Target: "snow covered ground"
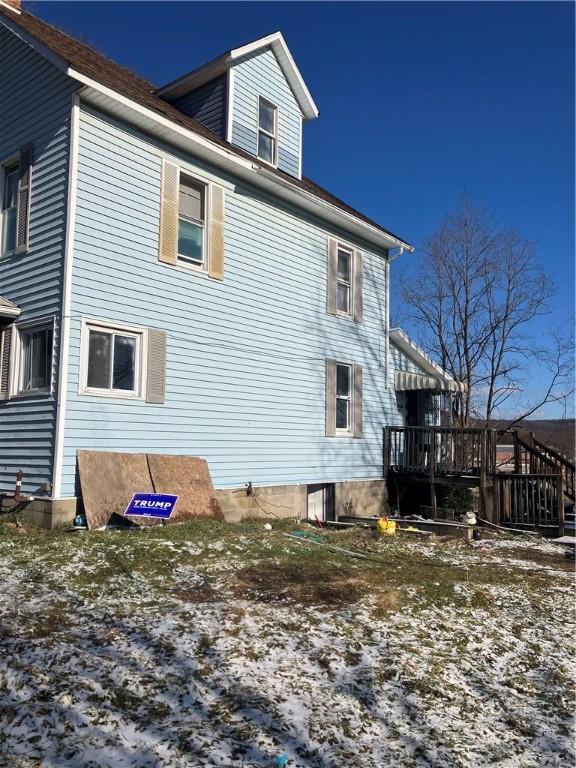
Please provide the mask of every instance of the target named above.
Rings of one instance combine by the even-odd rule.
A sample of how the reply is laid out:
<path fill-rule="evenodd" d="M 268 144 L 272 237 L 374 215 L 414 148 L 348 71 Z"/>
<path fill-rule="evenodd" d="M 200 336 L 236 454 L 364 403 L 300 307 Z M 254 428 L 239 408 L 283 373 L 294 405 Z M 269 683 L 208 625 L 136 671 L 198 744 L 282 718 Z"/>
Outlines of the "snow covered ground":
<path fill-rule="evenodd" d="M 0 767 L 187 768 L 191 766 L 300 766 L 304 768 L 373 768 L 383 766 L 566 766 L 574 764 L 571 724 L 575 675 L 573 573 L 560 548 L 548 543 L 522 539 L 481 542 L 474 546 L 396 539 L 375 541 L 363 532 L 324 534 L 322 541 L 363 552 L 370 560 L 352 558 L 321 545 L 287 539 L 281 530 L 266 532 L 259 523 L 238 526 L 194 523 L 135 533 L 0 533 Z"/>

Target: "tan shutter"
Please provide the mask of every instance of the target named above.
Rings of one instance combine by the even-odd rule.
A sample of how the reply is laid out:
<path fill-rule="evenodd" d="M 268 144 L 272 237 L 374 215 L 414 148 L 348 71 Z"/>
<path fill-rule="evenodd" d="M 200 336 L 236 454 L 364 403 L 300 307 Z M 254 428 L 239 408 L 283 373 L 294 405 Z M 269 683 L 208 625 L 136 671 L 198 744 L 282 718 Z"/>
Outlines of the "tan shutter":
<path fill-rule="evenodd" d="M 147 362 L 146 395 L 146 402 L 160 404 L 165 402 L 166 358 L 166 332 L 149 328 L 148 333 Z"/>
<path fill-rule="evenodd" d="M 327 312 L 331 314 L 337 314 L 337 252 L 338 248 L 336 239 L 328 238 L 328 252 L 327 275 Z"/>
<path fill-rule="evenodd" d="M 336 360 L 327 359 L 325 369 L 325 435 L 328 437 L 336 437 Z"/>
<path fill-rule="evenodd" d="M 15 253 L 19 254 L 28 251 L 29 229 L 30 201 L 33 146 L 29 145 L 20 150 L 19 159 L 19 171 L 18 194 L 16 242 Z"/>
<path fill-rule="evenodd" d="M 8 399 L 9 395 L 9 385 L 10 363 L 11 346 L 13 325 L 0 326 L 0 400 Z"/>
<path fill-rule="evenodd" d="M 355 364 L 353 368 L 353 434 L 354 438 L 362 438 L 363 422 L 363 393 L 362 395 L 363 386 L 362 375 L 363 371 L 361 366 Z"/>
<path fill-rule="evenodd" d="M 161 197 L 160 222 L 159 260 L 164 263 L 175 265 L 177 261 L 178 241 L 178 212 L 179 190 L 179 167 L 166 161 L 163 163 Z"/>
<path fill-rule="evenodd" d="M 213 184 L 210 186 L 210 209 L 208 219 L 208 273 L 213 279 L 223 280 L 224 276 L 224 252 L 225 198 L 225 191 L 223 187 Z"/>
<path fill-rule="evenodd" d="M 354 261 L 353 268 L 353 317 L 356 322 L 362 322 L 363 310 L 363 257 L 361 252 L 355 249 L 353 260 Z"/>

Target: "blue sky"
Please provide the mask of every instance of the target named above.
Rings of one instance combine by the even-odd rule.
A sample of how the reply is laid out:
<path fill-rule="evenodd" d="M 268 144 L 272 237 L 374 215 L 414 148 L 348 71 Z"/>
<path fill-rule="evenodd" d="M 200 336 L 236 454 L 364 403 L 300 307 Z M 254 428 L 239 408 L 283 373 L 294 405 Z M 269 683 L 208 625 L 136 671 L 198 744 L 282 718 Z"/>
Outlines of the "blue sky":
<path fill-rule="evenodd" d="M 320 118 L 304 126 L 304 173 L 418 247 L 464 192 L 473 200 L 489 207 L 501 223 L 515 228 L 537 244 L 538 255 L 560 286 L 552 314 L 538 322 L 539 333 L 568 322 L 574 305 L 574 4 L 567 2 L 456 2 L 354 3 L 30 2 L 25 5 L 30 11 L 76 35 L 160 86 L 228 49 L 281 29 L 319 108 Z M 406 259 L 419 259 L 416 254 L 396 261 L 395 276 L 408 267 Z M 533 387 L 537 389 L 539 372 L 535 369 Z"/>

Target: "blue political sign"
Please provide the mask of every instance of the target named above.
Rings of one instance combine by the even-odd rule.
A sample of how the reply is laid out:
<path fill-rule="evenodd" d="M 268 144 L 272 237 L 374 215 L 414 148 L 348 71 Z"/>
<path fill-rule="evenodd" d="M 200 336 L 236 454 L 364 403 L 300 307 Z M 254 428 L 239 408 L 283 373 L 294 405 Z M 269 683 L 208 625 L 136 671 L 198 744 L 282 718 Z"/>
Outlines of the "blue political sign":
<path fill-rule="evenodd" d="M 131 516 L 150 517 L 162 519 L 169 519 L 175 507 L 179 497 L 177 495 L 150 493 L 135 493 L 124 513 L 125 516 Z"/>

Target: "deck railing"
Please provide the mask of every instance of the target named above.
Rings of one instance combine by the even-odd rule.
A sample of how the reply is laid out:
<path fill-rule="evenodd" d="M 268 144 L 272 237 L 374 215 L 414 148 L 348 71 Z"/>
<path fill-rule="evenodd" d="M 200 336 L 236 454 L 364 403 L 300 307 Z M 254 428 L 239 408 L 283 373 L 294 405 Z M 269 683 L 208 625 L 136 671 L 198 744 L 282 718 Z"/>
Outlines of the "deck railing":
<path fill-rule="evenodd" d="M 533 451 L 539 453 L 544 458 L 555 466 L 557 472 L 562 475 L 564 492 L 573 502 L 575 499 L 575 473 L 576 469 L 575 464 L 553 449 L 540 442 L 532 434 L 531 439 L 533 446 Z"/>
<path fill-rule="evenodd" d="M 384 433 L 384 469 L 385 475 L 391 467 L 403 472 L 434 475 L 447 475 L 451 474 L 487 476 L 496 472 L 496 434 L 495 430 L 477 428 L 429 427 L 386 427 Z"/>
<path fill-rule="evenodd" d="M 564 520 L 564 504 L 562 476 L 550 474 L 518 474 L 498 473 L 495 477 L 496 502 L 495 507 L 496 516 L 494 522 L 511 528 L 534 528 L 557 527 L 561 536 L 563 532 Z"/>

